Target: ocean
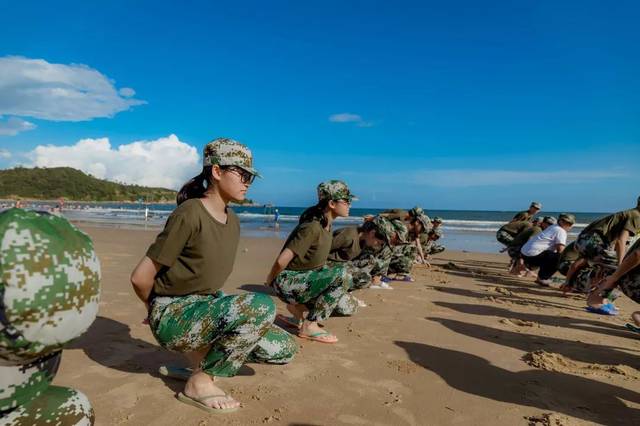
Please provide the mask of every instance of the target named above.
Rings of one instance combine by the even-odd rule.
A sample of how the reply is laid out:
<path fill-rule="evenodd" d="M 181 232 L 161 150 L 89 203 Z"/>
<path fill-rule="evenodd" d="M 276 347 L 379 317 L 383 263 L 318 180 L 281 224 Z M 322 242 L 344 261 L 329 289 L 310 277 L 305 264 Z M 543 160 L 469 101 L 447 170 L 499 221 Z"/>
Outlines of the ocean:
<path fill-rule="evenodd" d="M 441 241 L 448 249 L 492 253 L 498 252 L 503 246 L 495 240 L 495 234 L 499 227 L 511 219 L 516 212 L 512 211 L 437 210 L 425 210 L 431 218 L 438 216 L 444 219 L 444 234 Z M 157 204 L 149 205 L 126 203 L 68 203 L 62 211 L 62 215 L 74 222 L 103 226 L 124 228 L 161 229 L 176 205 L 170 204 Z M 255 207 L 236 206 L 232 209 L 239 215 L 242 235 L 253 237 L 276 237 L 284 240 L 297 223 L 304 207 Z M 349 217 L 336 219 L 335 228 L 360 224 L 364 215 L 374 215 L 386 209 L 360 208 L 352 208 Z M 608 213 L 572 213 L 576 215 L 577 222 L 570 232 L 570 238 L 576 236 L 588 224 L 598 218 L 605 216 Z M 55 203 L 39 203 L 35 205 L 27 205 L 24 207 L 45 210 L 54 207 Z M 278 208 L 280 215 L 280 228 L 275 230 L 273 208 Z M 557 217 L 560 212 L 550 212 L 542 211 L 541 215 L 552 215 Z M 145 222 L 145 208 L 148 208 L 148 217 Z"/>

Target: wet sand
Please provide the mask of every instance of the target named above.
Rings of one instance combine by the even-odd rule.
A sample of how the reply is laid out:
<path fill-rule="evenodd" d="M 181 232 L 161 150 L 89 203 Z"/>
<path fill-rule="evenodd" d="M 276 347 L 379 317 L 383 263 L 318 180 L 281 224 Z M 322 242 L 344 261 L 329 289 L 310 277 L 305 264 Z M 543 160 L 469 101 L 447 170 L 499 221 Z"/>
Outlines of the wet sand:
<path fill-rule="evenodd" d="M 239 412 L 214 416 L 179 402 L 174 396 L 184 383 L 157 375 L 159 364 L 184 364 L 181 356 L 161 349 L 142 320 L 145 314 L 129 283 L 130 272 L 154 238 L 157 232 L 83 227 L 93 239 L 102 265 L 102 296 L 99 316 L 87 333 L 66 349 L 55 384 L 75 387 L 87 394 L 94 407 L 98 425 L 260 425 L 509 425 L 640 424 L 640 338 L 622 327 L 637 304 L 623 297 L 617 304 L 621 310 L 620 317 L 604 317 L 584 312 L 584 296 L 563 297 L 557 290 L 538 287 L 530 280 L 507 275 L 507 255 L 449 252 L 436 256 L 431 269 L 421 266 L 414 267 L 415 283 L 393 283 L 395 290 L 366 290 L 355 293 L 369 305 L 352 318 L 329 318 L 325 327 L 339 337 L 339 344 L 329 345 L 297 339 L 301 349 L 292 363 L 285 366 L 247 364 L 236 378 L 221 380 L 221 386 L 245 405 Z M 262 283 L 283 242 L 279 239 L 242 239 L 234 271 L 224 288 L 224 292 L 267 291 Z M 278 310 L 284 313 L 284 305 L 278 300 Z"/>

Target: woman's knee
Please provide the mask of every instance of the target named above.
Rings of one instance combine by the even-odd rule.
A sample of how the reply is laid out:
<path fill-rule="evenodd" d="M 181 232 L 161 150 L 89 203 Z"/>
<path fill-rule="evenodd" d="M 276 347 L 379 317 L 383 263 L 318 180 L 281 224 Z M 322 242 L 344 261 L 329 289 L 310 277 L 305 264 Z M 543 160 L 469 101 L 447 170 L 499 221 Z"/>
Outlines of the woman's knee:
<path fill-rule="evenodd" d="M 274 302 L 272 298 L 268 295 L 261 293 L 252 293 L 246 296 L 251 296 L 251 300 L 248 302 L 250 306 L 252 311 L 265 322 L 273 323 L 275 319 L 276 311 L 276 307 Z"/>

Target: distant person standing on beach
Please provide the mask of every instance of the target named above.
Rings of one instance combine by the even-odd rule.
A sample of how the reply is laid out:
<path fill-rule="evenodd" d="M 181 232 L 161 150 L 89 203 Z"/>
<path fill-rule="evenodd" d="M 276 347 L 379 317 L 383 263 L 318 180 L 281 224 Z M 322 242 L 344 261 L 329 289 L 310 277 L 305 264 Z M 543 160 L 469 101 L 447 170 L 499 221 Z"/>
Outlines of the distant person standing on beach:
<path fill-rule="evenodd" d="M 571 227 L 575 224 L 575 217 L 571 214 L 561 213 L 558 218 L 557 224 L 550 226 L 529 240 L 521 249 L 525 265 L 533 267 L 540 267 L 536 283 L 542 286 L 548 287 L 551 283 L 550 279 L 558 269 L 560 256 L 567 244 L 567 233 Z"/>
<path fill-rule="evenodd" d="M 279 221 L 280 213 L 279 215 L 279 210 L 276 208 L 274 211 L 274 227 L 277 231 L 278 230 L 280 226 Z"/>
<path fill-rule="evenodd" d="M 514 222 L 525 221 L 531 221 L 536 214 L 541 210 L 542 204 L 535 201 L 531 203 L 531 204 L 528 210 L 519 212 L 511 219 L 510 223 Z"/>
<path fill-rule="evenodd" d="M 202 172 L 184 185 L 177 196 L 178 206 L 169 217 L 163 230 L 132 273 L 131 281 L 136 293 L 148 309 L 148 321 L 155 338 L 165 349 L 185 353 L 193 365 L 193 372 L 177 399 L 206 411 L 219 413 L 237 410 L 241 404 L 213 383 L 216 377 L 233 377 L 246 360 L 283 364 L 291 361 L 298 347 L 288 333 L 272 325 L 275 317 L 275 304 L 269 296 L 259 293 L 247 293 L 239 295 L 225 295 L 221 289 L 232 270 L 238 245 L 240 229 L 238 216 L 228 207 L 228 202 L 244 200 L 247 190 L 258 173 L 253 167 L 251 151 L 245 146 L 231 139 L 221 138 L 208 143 L 204 148 Z"/>
<path fill-rule="evenodd" d="M 299 322 L 298 337 L 325 343 L 336 343 L 338 340 L 336 336 L 321 328 L 317 323 L 330 317 L 340 300 L 350 290 L 352 277 L 344 266 L 339 264 L 328 266 L 327 261 L 331 249 L 332 239 L 331 227 L 336 217 L 348 217 L 351 203 L 355 198 L 345 183 L 338 180 L 331 180 L 320 183 L 317 188 L 318 203 L 302 212 L 298 225 L 289 235 L 266 280 L 266 284 L 274 289 L 279 298 L 287 304 L 287 308 L 294 316 L 294 321 Z M 345 310 L 352 314 L 357 311 L 358 305 L 354 298 L 353 305 Z"/>

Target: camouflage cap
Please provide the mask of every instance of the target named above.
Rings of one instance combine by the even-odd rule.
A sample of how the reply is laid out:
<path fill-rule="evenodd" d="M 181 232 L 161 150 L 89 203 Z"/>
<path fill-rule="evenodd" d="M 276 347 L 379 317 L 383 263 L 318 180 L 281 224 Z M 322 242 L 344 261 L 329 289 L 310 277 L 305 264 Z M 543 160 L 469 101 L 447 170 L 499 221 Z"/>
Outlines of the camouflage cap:
<path fill-rule="evenodd" d="M 567 213 L 561 213 L 558 217 L 559 222 L 561 220 L 570 224 L 575 224 L 575 217 L 573 214 Z"/>
<path fill-rule="evenodd" d="M 552 216 L 545 216 L 542 221 L 545 223 L 552 225 L 555 225 L 557 222 L 556 218 Z"/>
<path fill-rule="evenodd" d="M 383 236 L 386 244 L 389 245 L 391 242 L 396 231 L 393 225 L 390 220 L 382 216 L 377 216 L 371 221 L 375 224 L 377 233 Z"/>
<path fill-rule="evenodd" d="M 417 220 L 421 223 L 423 228 L 422 232 L 428 232 L 432 226 L 430 218 L 425 214 L 424 210 L 420 207 L 417 206 L 409 210 L 409 216 Z"/>
<path fill-rule="evenodd" d="M 437 223 L 443 223 L 443 219 L 437 216 L 433 218 L 432 222 Z"/>
<path fill-rule="evenodd" d="M 535 217 L 534 217 L 531 222 L 534 224 L 539 223 L 543 221 L 543 218 L 539 216 Z"/>
<path fill-rule="evenodd" d="M 443 233 L 442 229 L 438 228 L 431 230 L 431 233 L 439 238 L 442 237 Z"/>
<path fill-rule="evenodd" d="M 533 201 L 530 206 L 531 207 L 535 208 L 539 210 L 542 209 L 542 204 L 536 201 Z"/>
<path fill-rule="evenodd" d="M 256 176 L 260 177 L 259 173 L 253 168 L 252 152 L 244 145 L 232 139 L 226 138 L 218 138 L 205 145 L 203 152 L 203 167 L 215 165 L 226 166 L 237 166 Z"/>
<path fill-rule="evenodd" d="M 317 193 L 319 201 L 324 200 L 331 200 L 335 201 L 340 200 L 345 200 L 352 201 L 357 199 L 350 191 L 347 185 L 343 181 L 337 180 L 329 180 L 321 183 L 317 186 Z"/>
<path fill-rule="evenodd" d="M 402 243 L 407 243 L 408 241 L 408 230 L 405 224 L 402 220 L 398 219 L 391 219 L 390 221 L 392 225 L 397 236 L 399 242 Z"/>
<path fill-rule="evenodd" d="M 86 331 L 97 315 L 99 298 L 100 265 L 90 238 L 63 218 L 45 213 L 13 208 L 0 213 L 0 317 L 3 321 L 0 331 L 0 364 L 3 360 L 12 363 L 24 363 L 60 350 L 64 344 Z"/>
<path fill-rule="evenodd" d="M 409 210 L 409 215 L 413 217 L 416 217 L 421 214 L 425 214 L 424 210 L 421 207 L 417 206 Z"/>

